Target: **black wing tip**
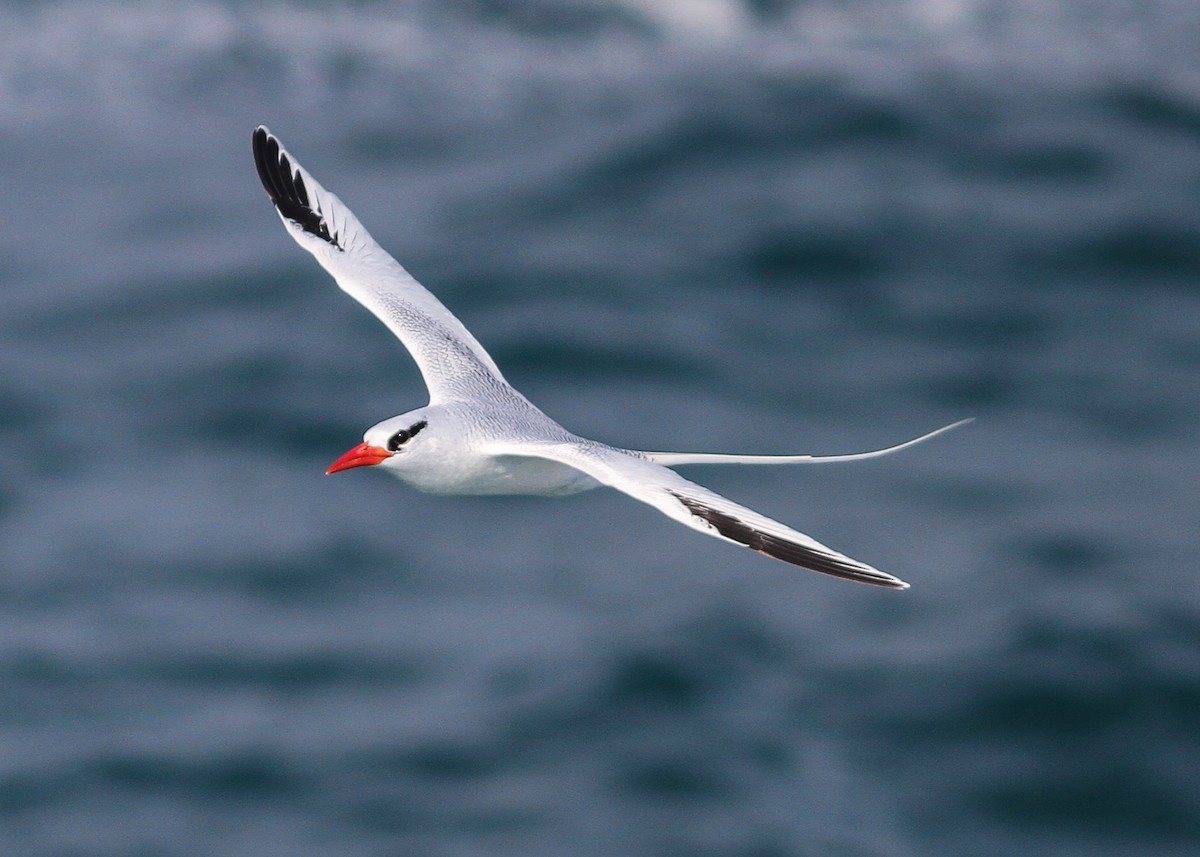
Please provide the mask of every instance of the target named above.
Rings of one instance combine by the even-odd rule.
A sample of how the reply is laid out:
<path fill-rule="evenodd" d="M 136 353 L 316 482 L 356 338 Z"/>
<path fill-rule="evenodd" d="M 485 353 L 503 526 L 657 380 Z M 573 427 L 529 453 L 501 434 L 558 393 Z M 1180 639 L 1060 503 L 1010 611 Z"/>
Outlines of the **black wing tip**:
<path fill-rule="evenodd" d="M 320 210 L 312 207 L 302 174 L 293 165 L 278 139 L 262 124 L 253 131 L 252 142 L 256 168 L 261 182 L 272 202 L 283 217 L 297 224 L 306 231 L 343 250 L 336 234 L 331 231 Z"/>
<path fill-rule="evenodd" d="M 839 558 L 755 529 L 740 519 L 710 507 L 691 498 L 671 492 L 690 513 L 707 522 L 721 535 L 766 556 L 794 565 L 850 581 L 899 590 L 909 589 L 909 584 L 899 579 L 858 564 L 851 564 Z"/>

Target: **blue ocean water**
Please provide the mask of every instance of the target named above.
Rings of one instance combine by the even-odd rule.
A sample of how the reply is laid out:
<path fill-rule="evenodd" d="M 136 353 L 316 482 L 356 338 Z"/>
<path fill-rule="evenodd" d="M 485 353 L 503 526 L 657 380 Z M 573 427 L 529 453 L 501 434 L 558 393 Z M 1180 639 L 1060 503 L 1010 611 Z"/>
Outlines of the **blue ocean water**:
<path fill-rule="evenodd" d="M 0 853 L 27 855 L 593 855 L 738 857 L 1055 854 L 1187 855 L 1200 850 L 1200 590 L 1197 564 L 1200 458 L 1200 14 L 1192 3 L 809 0 L 465 0 L 351 4 L 0 2 L 0 174 L 5 194 L 0 276 Z M 803 468 L 688 468 L 687 475 L 914 584 L 900 594 L 830 580 L 706 539 L 611 491 L 563 499 L 425 497 L 373 472 L 324 477 L 323 469 L 377 420 L 424 403 L 420 379 L 400 346 L 288 239 L 257 182 L 248 142 L 262 122 L 472 329 L 521 391 L 574 431 L 631 448 L 837 453 L 887 445 L 967 415 L 974 425 L 887 460 Z"/>

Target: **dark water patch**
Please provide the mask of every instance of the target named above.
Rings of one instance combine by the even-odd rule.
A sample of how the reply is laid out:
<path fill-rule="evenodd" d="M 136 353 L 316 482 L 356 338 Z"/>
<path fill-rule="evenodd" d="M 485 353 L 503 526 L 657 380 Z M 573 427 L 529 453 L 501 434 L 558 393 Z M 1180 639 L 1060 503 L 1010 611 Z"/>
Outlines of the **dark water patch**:
<path fill-rule="evenodd" d="M 607 742 L 612 735 L 626 735 L 636 739 L 648 728 L 653 735 L 666 722 L 676 723 L 679 729 L 654 740 L 654 746 L 667 753 L 669 747 L 696 746 L 693 742 L 718 741 L 709 759 L 714 766 L 720 756 L 769 771 L 783 751 L 769 734 L 733 730 L 717 741 L 722 727 L 703 724 L 705 714 L 726 705 L 738 711 L 742 704 L 739 691 L 783 657 L 779 644 L 748 618 L 726 613 L 683 624 L 656 641 L 628 641 L 603 653 L 602 661 L 582 674 L 587 679 L 565 694 L 549 694 L 543 686 L 503 700 L 509 711 L 505 742 L 523 753 L 532 748 L 556 748 L 565 741 L 573 744 L 587 736 Z"/>
<path fill-rule="evenodd" d="M 496 768 L 495 763 L 480 752 L 463 747 L 440 746 L 423 748 L 413 751 L 406 756 L 401 765 L 404 770 L 423 778 L 442 780 L 459 780 L 480 778 Z"/>
<path fill-rule="evenodd" d="M 1200 101 L 1195 98 L 1194 90 L 1189 93 L 1190 98 L 1181 93 L 1144 85 L 1120 84 L 1096 95 L 1096 102 L 1100 108 L 1113 114 L 1117 120 L 1157 130 L 1200 138 Z"/>
<path fill-rule="evenodd" d="M 1113 175 L 1115 164 L 1109 154 L 1096 147 L 1079 143 L 1057 143 L 1053 142 L 989 145 L 984 141 L 960 143 L 947 147 L 944 161 L 953 173 L 963 176 L 975 176 L 1006 183 L 1035 184 L 1068 184 L 1089 185 L 1109 178 Z"/>
<path fill-rule="evenodd" d="M 1194 372 L 1200 372 L 1200 336 L 1176 335 L 1164 332 L 1162 338 L 1150 345 L 1158 361 L 1162 362 L 1166 368 Z"/>
<path fill-rule="evenodd" d="M 969 804 L 979 811 L 991 815 L 1004 824 L 1019 827 L 1033 826 L 1060 830 L 1065 826 L 1102 833 L 1119 839 L 1149 834 L 1153 838 L 1173 839 L 1197 834 L 1200 830 L 1195 802 L 1181 795 L 1176 784 L 1158 781 L 1132 766 L 1109 766 L 1085 764 L 1077 770 L 981 787 L 969 795 Z"/>
<path fill-rule="evenodd" d="M 272 408 L 230 402 L 227 407 L 211 413 L 201 426 L 191 421 L 189 434 L 207 441 L 270 450 L 271 454 L 307 459 L 325 459 L 352 440 L 361 437 L 363 426 L 350 423 L 332 415 L 312 415 L 299 413 L 282 404 Z"/>
<path fill-rule="evenodd" d="M 364 121 L 353 128 L 347 133 L 345 145 L 357 163 L 365 169 L 391 164 L 428 162 L 457 158 L 464 146 L 464 142 L 453 127 L 441 128 L 427 124 L 417 126 L 407 123 L 397 126 L 390 124 L 380 124 Z"/>
<path fill-rule="evenodd" d="M 297 265 L 270 271 L 209 271 L 197 278 L 175 278 L 144 283 L 133 280 L 105 292 L 102 297 L 86 301 L 58 302 L 48 311 L 29 314 L 13 327 L 20 332 L 65 337 L 81 336 L 88 340 L 100 335 L 142 337 L 145 330 L 158 329 L 164 321 L 193 320 L 219 309 L 276 308 L 293 306 L 296 302 L 297 290 L 296 284 L 311 281 L 311 269 Z"/>
<path fill-rule="evenodd" d="M 808 0 L 743 0 L 744 6 L 754 17 L 759 23 L 776 23 L 803 6 Z"/>
<path fill-rule="evenodd" d="M 808 142 L 811 146 L 830 147 L 861 145 L 886 147 L 902 143 L 919 136 L 920 126 L 904 105 L 868 101 L 860 98 L 849 98 L 840 110 L 831 110 L 824 122 L 818 122 Z"/>
<path fill-rule="evenodd" d="M 512 762 L 512 758 L 501 758 L 493 747 L 464 743 L 432 743 L 413 748 L 388 748 L 372 753 L 361 761 L 362 766 L 389 776 L 411 777 L 422 780 L 448 784 L 483 779 L 499 772 Z"/>
<path fill-rule="evenodd" d="M 618 708 L 629 706 L 642 706 L 676 708 L 690 708 L 698 704 L 709 688 L 708 675 L 693 666 L 646 653 L 633 653 L 622 657 L 614 664 L 608 678 L 607 687 L 603 693 L 608 705 Z"/>
<path fill-rule="evenodd" d="M 435 828 L 427 807 L 407 805 L 405 801 L 394 795 L 364 794 L 360 792 L 345 797 L 335 812 L 341 826 L 368 834 L 378 834 L 396 836 L 430 831 Z"/>
<path fill-rule="evenodd" d="M 1029 682 L 991 700 L 980 700 L 968 722 L 975 724 L 974 741 L 998 739 L 1015 747 L 1028 759 L 1022 777 L 992 777 L 969 792 L 971 804 L 1007 823 L 1085 829 L 1115 835 L 1153 834 L 1168 837 L 1200 834 L 1200 817 L 1180 778 L 1189 779 L 1200 761 L 1200 748 L 1193 734 L 1193 721 L 1200 702 L 1200 687 L 1193 682 L 1171 679 L 1158 669 L 1129 665 L 1129 669 L 1094 666 L 1096 659 L 1127 661 L 1117 642 L 1092 640 L 1093 652 L 1087 655 L 1094 667 L 1061 675 L 1075 675 L 1070 685 L 1050 678 L 1041 683 Z M 1147 749 L 1157 744 L 1175 747 L 1170 753 L 1178 763 L 1178 775 L 1172 775 Z M 1108 673 L 1108 678 L 1096 683 L 1096 673 Z M 1092 677 L 1092 691 L 1080 678 Z"/>
<path fill-rule="evenodd" d="M 1081 259 L 1091 259 L 1101 266 L 1123 272 L 1172 275 L 1200 275 L 1200 232 L 1166 224 L 1139 224 L 1135 223 L 1115 230 L 1093 241 L 1086 241 L 1075 250 Z"/>
<path fill-rule="evenodd" d="M 770 736 L 761 735 L 746 738 L 742 743 L 741 748 L 744 760 L 752 767 L 775 774 L 781 774 L 791 769 L 795 762 L 795 754 L 787 742 L 786 737 L 774 735 Z"/>
<path fill-rule="evenodd" d="M 450 13 L 476 25 L 499 27 L 544 41 L 591 39 L 601 36 L 619 34 L 638 36 L 656 35 L 656 29 L 646 17 L 638 15 L 632 9 L 619 4 L 595 3 L 564 3 L 559 0 L 528 0 L 517 5 L 503 0 L 453 0 L 445 6 Z"/>
<path fill-rule="evenodd" d="M 536 811 L 520 809 L 465 809 L 450 814 L 438 828 L 478 836 L 492 836 L 544 829 L 546 823 L 546 815 Z"/>
<path fill-rule="evenodd" d="M 717 845 L 707 842 L 690 841 L 687 835 L 676 833 L 668 835 L 665 842 L 657 844 L 651 853 L 656 857 L 818 857 L 874 857 L 879 854 L 888 853 L 840 841 L 836 842 L 815 841 L 810 831 L 806 830 L 801 838 L 804 843 L 803 848 L 792 843 L 793 835 L 763 833 L 759 831 L 747 831 L 736 837 L 740 840 L 746 840 L 746 844 L 723 844 Z"/>
<path fill-rule="evenodd" d="M 727 691 L 757 665 L 774 662 L 779 656 L 778 644 L 747 618 L 729 612 L 705 617 L 685 624 L 658 645 L 633 647 L 614 658 L 609 666 L 599 695 L 607 707 L 618 710 L 636 707 L 663 709 L 691 709 Z"/>
<path fill-rule="evenodd" d="M 340 367 L 303 353 L 283 353 L 277 351 L 208 356 L 181 371 L 179 366 L 167 366 L 162 372 L 131 377 L 121 392 L 124 398 L 142 403 L 142 427 L 181 442 L 194 441 L 260 449 L 301 459 L 324 459 L 346 447 L 349 440 L 362 436 L 363 424 L 343 416 L 352 407 L 351 400 L 358 390 L 348 387 Z"/>
<path fill-rule="evenodd" d="M 1182 279 L 1191 285 L 1200 274 L 1200 232 L 1181 223 L 1153 222 L 1142 220 L 1130 220 L 1086 236 L 1048 242 L 1020 254 L 1018 261 L 1021 267 L 1028 267 L 1038 271 L 1062 274 L 1094 273 L 1109 276 Z"/>
<path fill-rule="evenodd" d="M 1040 493 L 1020 484 L 981 477 L 968 478 L 960 477 L 925 478 L 918 479 L 901 479 L 896 494 L 898 500 L 902 498 L 904 502 L 921 504 L 934 509 L 942 509 L 967 516 L 974 516 L 1015 513 L 1037 498 Z"/>
<path fill-rule="evenodd" d="M 6 481 L 2 475 L 0 475 L 0 521 L 2 521 L 14 505 L 14 500 L 18 492 L 17 490 L 6 485 Z"/>
<path fill-rule="evenodd" d="M 920 139 L 924 127 L 919 110 L 894 95 L 879 96 L 858 91 L 837 79 L 796 78 L 770 81 L 759 89 L 761 97 L 752 102 L 758 118 L 773 131 L 767 138 L 777 143 L 819 149 L 861 146 L 890 147 Z"/>
<path fill-rule="evenodd" d="M 231 652 L 226 655 L 181 653 L 166 660 L 149 663 L 139 668 L 128 666 L 129 672 L 150 679 L 180 685 L 211 689 L 251 687 L 282 694 L 303 694 L 335 688 L 414 686 L 427 677 L 427 671 L 412 660 L 401 657 L 379 658 L 364 652 L 341 654 L 334 652 L 309 652 L 270 657 Z"/>
<path fill-rule="evenodd" d="M 544 829 L 548 823 L 545 813 L 522 808 L 501 809 L 471 808 L 462 804 L 452 795 L 441 801 L 426 794 L 415 796 L 401 792 L 393 794 L 363 796 L 352 795 L 339 802 L 338 817 L 347 829 L 384 835 L 428 838 L 432 841 L 453 841 L 466 837 L 508 835 Z M 448 854 L 460 852 L 454 849 L 447 851 L 437 849 L 426 851 L 409 844 L 395 853 L 386 849 L 378 853 Z M 461 853 L 475 853 L 470 850 Z"/>
<path fill-rule="evenodd" d="M 1200 616 L 1194 608 L 1190 609 L 1186 603 L 1167 603 L 1156 606 L 1153 615 L 1153 625 L 1159 632 L 1159 641 L 1176 644 L 1181 652 L 1200 652 Z M 1200 669 L 1200 661 L 1192 662 L 1184 660 L 1179 665 Z M 1198 701 L 1200 701 L 1200 681 L 1196 687 Z"/>
<path fill-rule="evenodd" d="M 300 796 L 308 787 L 306 777 L 274 753 L 266 750 L 249 750 L 206 759 L 186 759 L 165 754 L 129 752 L 118 752 L 74 764 L 70 767 L 0 778 L 0 814 L 18 818 L 77 800 L 82 795 L 93 794 L 98 790 L 106 794 L 122 793 L 167 794 L 193 793 L 207 800 L 270 800 Z"/>
<path fill-rule="evenodd" d="M 510 309 L 515 302 L 524 300 L 540 302 L 552 301 L 549 305 L 565 315 L 570 311 L 578 312 L 579 306 L 571 301 L 595 301 L 597 295 L 610 295 L 614 285 L 607 272 L 601 273 L 586 264 L 557 263 L 513 258 L 508 260 L 504 273 L 497 272 L 494 260 L 486 256 L 482 259 L 467 260 L 462 267 L 454 267 L 454 261 L 439 263 L 448 267 L 440 268 L 431 264 L 422 267 L 430 273 L 429 282 L 436 282 L 438 293 L 448 300 L 451 295 L 456 308 L 465 309 L 466 302 L 470 301 L 469 311 L 481 315 Z"/>
<path fill-rule="evenodd" d="M 155 753 L 115 753 L 87 763 L 85 777 L 97 780 L 99 787 L 123 790 L 158 792 L 162 790 L 195 792 L 216 799 L 252 799 L 295 797 L 306 791 L 308 784 L 305 776 L 278 755 L 267 750 L 247 750 L 234 752 L 212 758 L 190 759 Z"/>
<path fill-rule="evenodd" d="M 993 411 L 1001 411 L 1022 401 L 1026 396 L 1028 389 L 1024 381 L 1012 372 L 1000 367 L 980 366 L 973 369 L 968 368 L 946 376 L 932 378 L 913 384 L 921 391 L 923 397 L 950 411 L 977 415 Z"/>
<path fill-rule="evenodd" d="M 928 698 L 948 704 L 942 707 L 919 705 L 910 723 L 895 722 L 895 736 L 918 734 L 937 743 L 1008 747 L 1036 768 L 1055 769 L 1066 759 L 1095 757 L 1098 762 L 1152 764 L 1141 756 L 1136 739 L 1151 735 L 1178 735 L 1177 752 L 1200 756 L 1200 745 L 1182 739 L 1190 733 L 1192 716 L 1200 703 L 1200 685 L 1188 672 L 1188 665 L 1160 657 L 1161 647 L 1153 640 L 1136 640 L 1119 628 L 1076 627 L 1031 619 L 1013 631 L 1004 653 L 971 679 L 960 676 L 952 696 L 940 692 Z"/>
<path fill-rule="evenodd" d="M 203 580 L 221 588 L 273 605 L 306 604 L 314 599 L 358 590 L 382 574 L 393 580 L 401 576 L 404 565 L 395 550 L 381 551 L 365 539 L 338 538 L 307 549 L 303 554 L 228 561 L 215 568 L 198 568 L 189 563 L 180 563 L 172 575 L 185 580 Z"/>
<path fill-rule="evenodd" d="M 740 266 L 749 271 L 757 278 L 771 283 L 782 281 L 790 283 L 810 279 L 845 281 L 861 281 L 879 277 L 891 267 L 881 252 L 880 242 L 863 235 L 832 232 L 821 234 L 804 231 L 795 233 L 765 235 L 751 242 L 741 259 Z"/>
<path fill-rule="evenodd" d="M 901 104 L 856 93 L 833 81 L 763 79 L 740 89 L 735 97 L 703 90 L 686 93 L 682 98 L 700 103 L 700 109 L 677 111 L 664 123 L 605 149 L 596 157 L 564 176 L 561 182 L 530 197 L 530 208 L 551 217 L 560 215 L 564 207 L 585 199 L 590 207 L 598 200 L 623 201 L 656 192 L 667 179 L 693 177 L 736 166 L 803 157 L 811 152 L 856 145 L 887 147 L 915 137 L 920 133 L 913 114 Z"/>
<path fill-rule="evenodd" d="M 1112 165 L 1110 159 L 1099 151 L 1079 146 L 1062 145 L 1058 146 L 1047 145 L 1002 153 L 991 162 L 992 174 L 999 179 L 1063 182 L 1094 182 L 1112 174 Z"/>
<path fill-rule="evenodd" d="M 1200 703 L 1200 688 L 1188 659 L 1196 639 L 1194 616 L 1184 636 L 1167 647 L 1157 643 L 1158 630 L 1134 631 L 1116 622 L 1099 628 L 1073 616 L 1030 617 L 1014 628 L 1002 650 L 984 658 L 970 654 L 922 675 L 911 671 L 905 687 L 885 705 L 886 740 L 870 733 L 858 738 L 897 758 L 896 747 L 917 747 L 922 760 L 943 758 L 975 772 L 955 779 L 953 788 L 937 778 L 932 801 L 947 799 L 970 816 L 1014 830 L 1054 829 L 1065 835 L 1193 837 L 1200 829 L 1190 782 L 1200 759 L 1200 744 L 1194 740 L 1194 717 Z M 951 788 L 956 792 L 939 798 L 936 791 Z M 1078 591 L 1087 600 L 1086 584 Z M 1163 753 L 1174 761 L 1165 766 Z"/>
<path fill-rule="evenodd" d="M 661 758 L 629 760 L 622 766 L 624 770 L 615 778 L 614 787 L 624 798 L 639 800 L 687 800 L 727 798 L 735 790 L 732 784 L 711 766 L 700 760 Z"/>
<path fill-rule="evenodd" d="M 536 692 L 541 683 L 542 678 L 538 671 L 524 664 L 507 664 L 499 667 L 488 676 L 487 687 L 488 693 L 497 699 L 504 700 L 518 699 L 525 694 Z"/>
<path fill-rule="evenodd" d="M 172 381 L 171 386 L 185 396 L 207 394 L 211 399 L 213 386 L 217 386 L 228 396 L 235 398 L 251 398 L 265 394 L 270 395 L 284 386 L 295 384 L 296 366 L 286 353 L 251 353 L 232 355 L 184 379 Z"/>
<path fill-rule="evenodd" d="M 669 380 L 680 383 L 701 381 L 705 378 L 694 362 L 681 360 L 676 352 L 655 350 L 641 346 L 637 349 L 609 347 L 596 343 L 525 337 L 519 345 L 500 344 L 490 350 L 497 363 L 515 375 L 533 374 L 568 377 L 576 381 L 609 379 L 615 376 L 631 380 Z"/>
<path fill-rule="evenodd" d="M 11 683 L 26 683 L 44 690 L 55 688 L 82 696 L 106 690 L 113 691 L 132 682 L 143 688 L 151 684 L 164 684 L 214 692 L 250 688 L 274 694 L 301 695 L 337 689 L 417 686 L 431 677 L 428 665 L 401 652 L 383 655 L 356 648 L 303 649 L 264 653 L 231 647 L 216 647 L 199 643 L 185 646 L 172 642 L 152 651 L 127 652 L 106 657 L 65 656 L 38 651 L 24 651 L 8 655 L 0 664 Z"/>
<path fill-rule="evenodd" d="M 1152 389 L 1146 389 L 1151 385 L 1141 385 L 1141 389 L 1119 395 L 1106 391 L 1089 396 L 1080 396 L 1078 402 L 1067 405 L 1095 436 L 1121 441 L 1143 443 L 1158 440 L 1191 437 L 1197 424 L 1195 402 L 1168 397 Z"/>
<path fill-rule="evenodd" d="M 599 201 L 625 202 L 652 192 L 670 177 L 703 168 L 706 163 L 734 158 L 748 145 L 744 129 L 732 127 L 721 117 L 689 117 L 672 129 L 656 129 L 654 133 L 605 149 L 599 157 L 566 175 L 556 186 L 541 189 L 527 198 L 528 210 L 539 212 L 544 218 L 557 217 L 565 210 L 580 205 L 595 206 Z"/>
<path fill-rule="evenodd" d="M 1094 536 L 1067 531 L 1063 531 L 1028 538 L 1017 545 L 1015 551 L 1022 561 L 1059 575 L 1079 576 L 1094 573 L 1104 568 L 1117 565 L 1121 560 L 1120 554 L 1113 545 L 1104 542 Z"/>
<path fill-rule="evenodd" d="M 583 736 L 603 736 L 637 729 L 638 722 L 657 719 L 688 720 L 717 700 L 728 697 L 747 675 L 778 656 L 776 645 L 754 628 L 743 634 L 733 626 L 746 624 L 726 617 L 702 623 L 705 630 L 675 628 L 670 638 L 654 642 L 630 640 L 602 652 L 599 662 L 580 672 L 569 693 L 550 691 L 559 681 L 539 671 L 506 669 L 497 674 L 500 682 L 489 697 L 509 710 L 504 741 L 513 748 L 557 747 L 562 741 L 576 742 Z M 723 647 L 715 641 L 723 633 L 722 625 L 730 635 Z"/>
<path fill-rule="evenodd" d="M 0 280 L 4 281 L 11 289 L 13 284 L 27 280 L 34 269 L 27 257 L 20 255 L 11 247 L 0 248 Z"/>
<path fill-rule="evenodd" d="M 202 104 L 221 113 L 226 113 L 234 99 L 256 104 L 255 118 L 246 120 L 247 133 L 251 122 L 259 122 L 269 117 L 260 116 L 261 104 L 278 104 L 280 99 L 286 98 L 288 75 L 294 68 L 289 61 L 286 50 L 259 37 L 254 29 L 241 29 L 239 36 L 222 44 L 209 44 L 205 61 L 178 64 L 175 70 L 177 75 L 170 92 L 170 99 L 193 106 Z M 327 69 L 333 79 L 337 70 L 337 63 L 331 62 Z"/>
<path fill-rule="evenodd" d="M 21 391 L 11 387 L 0 387 L 0 433 L 11 432 L 28 432 L 50 420 L 52 410 L 48 396 L 36 396 L 28 392 Z"/>
<path fill-rule="evenodd" d="M 0 777 L 0 817 L 8 816 L 14 819 L 27 820 L 29 816 L 44 811 L 48 808 L 67 803 L 88 792 L 90 785 L 86 778 L 73 771 L 68 772 L 61 769 L 52 770 L 44 769 L 33 772 L 22 771 Z"/>
<path fill-rule="evenodd" d="M 0 664 L 0 672 L 7 680 L 15 685 L 26 682 L 46 688 L 80 684 L 84 677 L 80 664 L 76 661 L 58 654 L 26 648 L 7 652 Z"/>
<path fill-rule="evenodd" d="M 913 321 L 910 328 L 915 335 L 928 342 L 974 350 L 1025 351 L 1046 347 L 1054 337 L 1055 324 L 1045 316 L 1016 306 L 1008 307 L 992 306 L 967 308 L 954 312 L 931 313 Z"/>

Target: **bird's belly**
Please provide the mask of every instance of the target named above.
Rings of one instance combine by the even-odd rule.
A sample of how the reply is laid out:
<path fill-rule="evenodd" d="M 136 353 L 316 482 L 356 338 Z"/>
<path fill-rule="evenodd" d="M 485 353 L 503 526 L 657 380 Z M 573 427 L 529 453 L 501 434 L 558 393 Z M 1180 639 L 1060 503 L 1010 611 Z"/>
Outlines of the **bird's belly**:
<path fill-rule="evenodd" d="M 585 473 L 567 465 L 541 458 L 518 456 L 491 456 L 467 459 L 463 458 L 445 460 L 435 469 L 397 474 L 414 488 L 427 493 L 457 495 L 501 495 L 506 494 L 552 496 L 568 495 L 598 487 L 599 483 Z"/>

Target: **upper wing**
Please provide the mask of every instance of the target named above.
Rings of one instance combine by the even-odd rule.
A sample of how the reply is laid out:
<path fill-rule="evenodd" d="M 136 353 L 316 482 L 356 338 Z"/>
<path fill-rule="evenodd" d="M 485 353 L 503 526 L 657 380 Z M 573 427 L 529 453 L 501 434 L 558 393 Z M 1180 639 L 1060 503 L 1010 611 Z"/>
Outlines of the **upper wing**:
<path fill-rule="evenodd" d="M 634 453 L 587 441 L 575 443 L 515 443 L 495 449 L 495 453 L 545 458 L 574 467 L 606 485 L 654 507 L 668 516 L 708 535 L 748 547 L 762 554 L 815 571 L 853 581 L 897 589 L 907 589 L 908 583 L 831 549 L 804 534 L 757 513 Z"/>
<path fill-rule="evenodd" d="M 873 458 L 890 454 L 923 442 L 943 433 L 971 422 L 975 418 L 967 418 L 942 427 L 918 437 L 887 448 L 865 452 L 836 455 L 752 455 L 708 453 L 640 452 L 652 461 L 665 466 L 672 466 L 688 464 L 718 464 L 722 463 L 753 464 L 828 463 L 843 462 Z"/>
<path fill-rule="evenodd" d="M 337 197 L 323 188 L 289 154 L 266 128 L 260 125 L 253 133 L 253 149 L 259 177 L 292 237 L 332 275 L 340 287 L 378 317 L 398 337 L 413 356 L 429 390 L 431 401 L 478 397 L 485 389 L 508 385 L 493 360 L 459 320 L 374 241 L 356 217 Z"/>

